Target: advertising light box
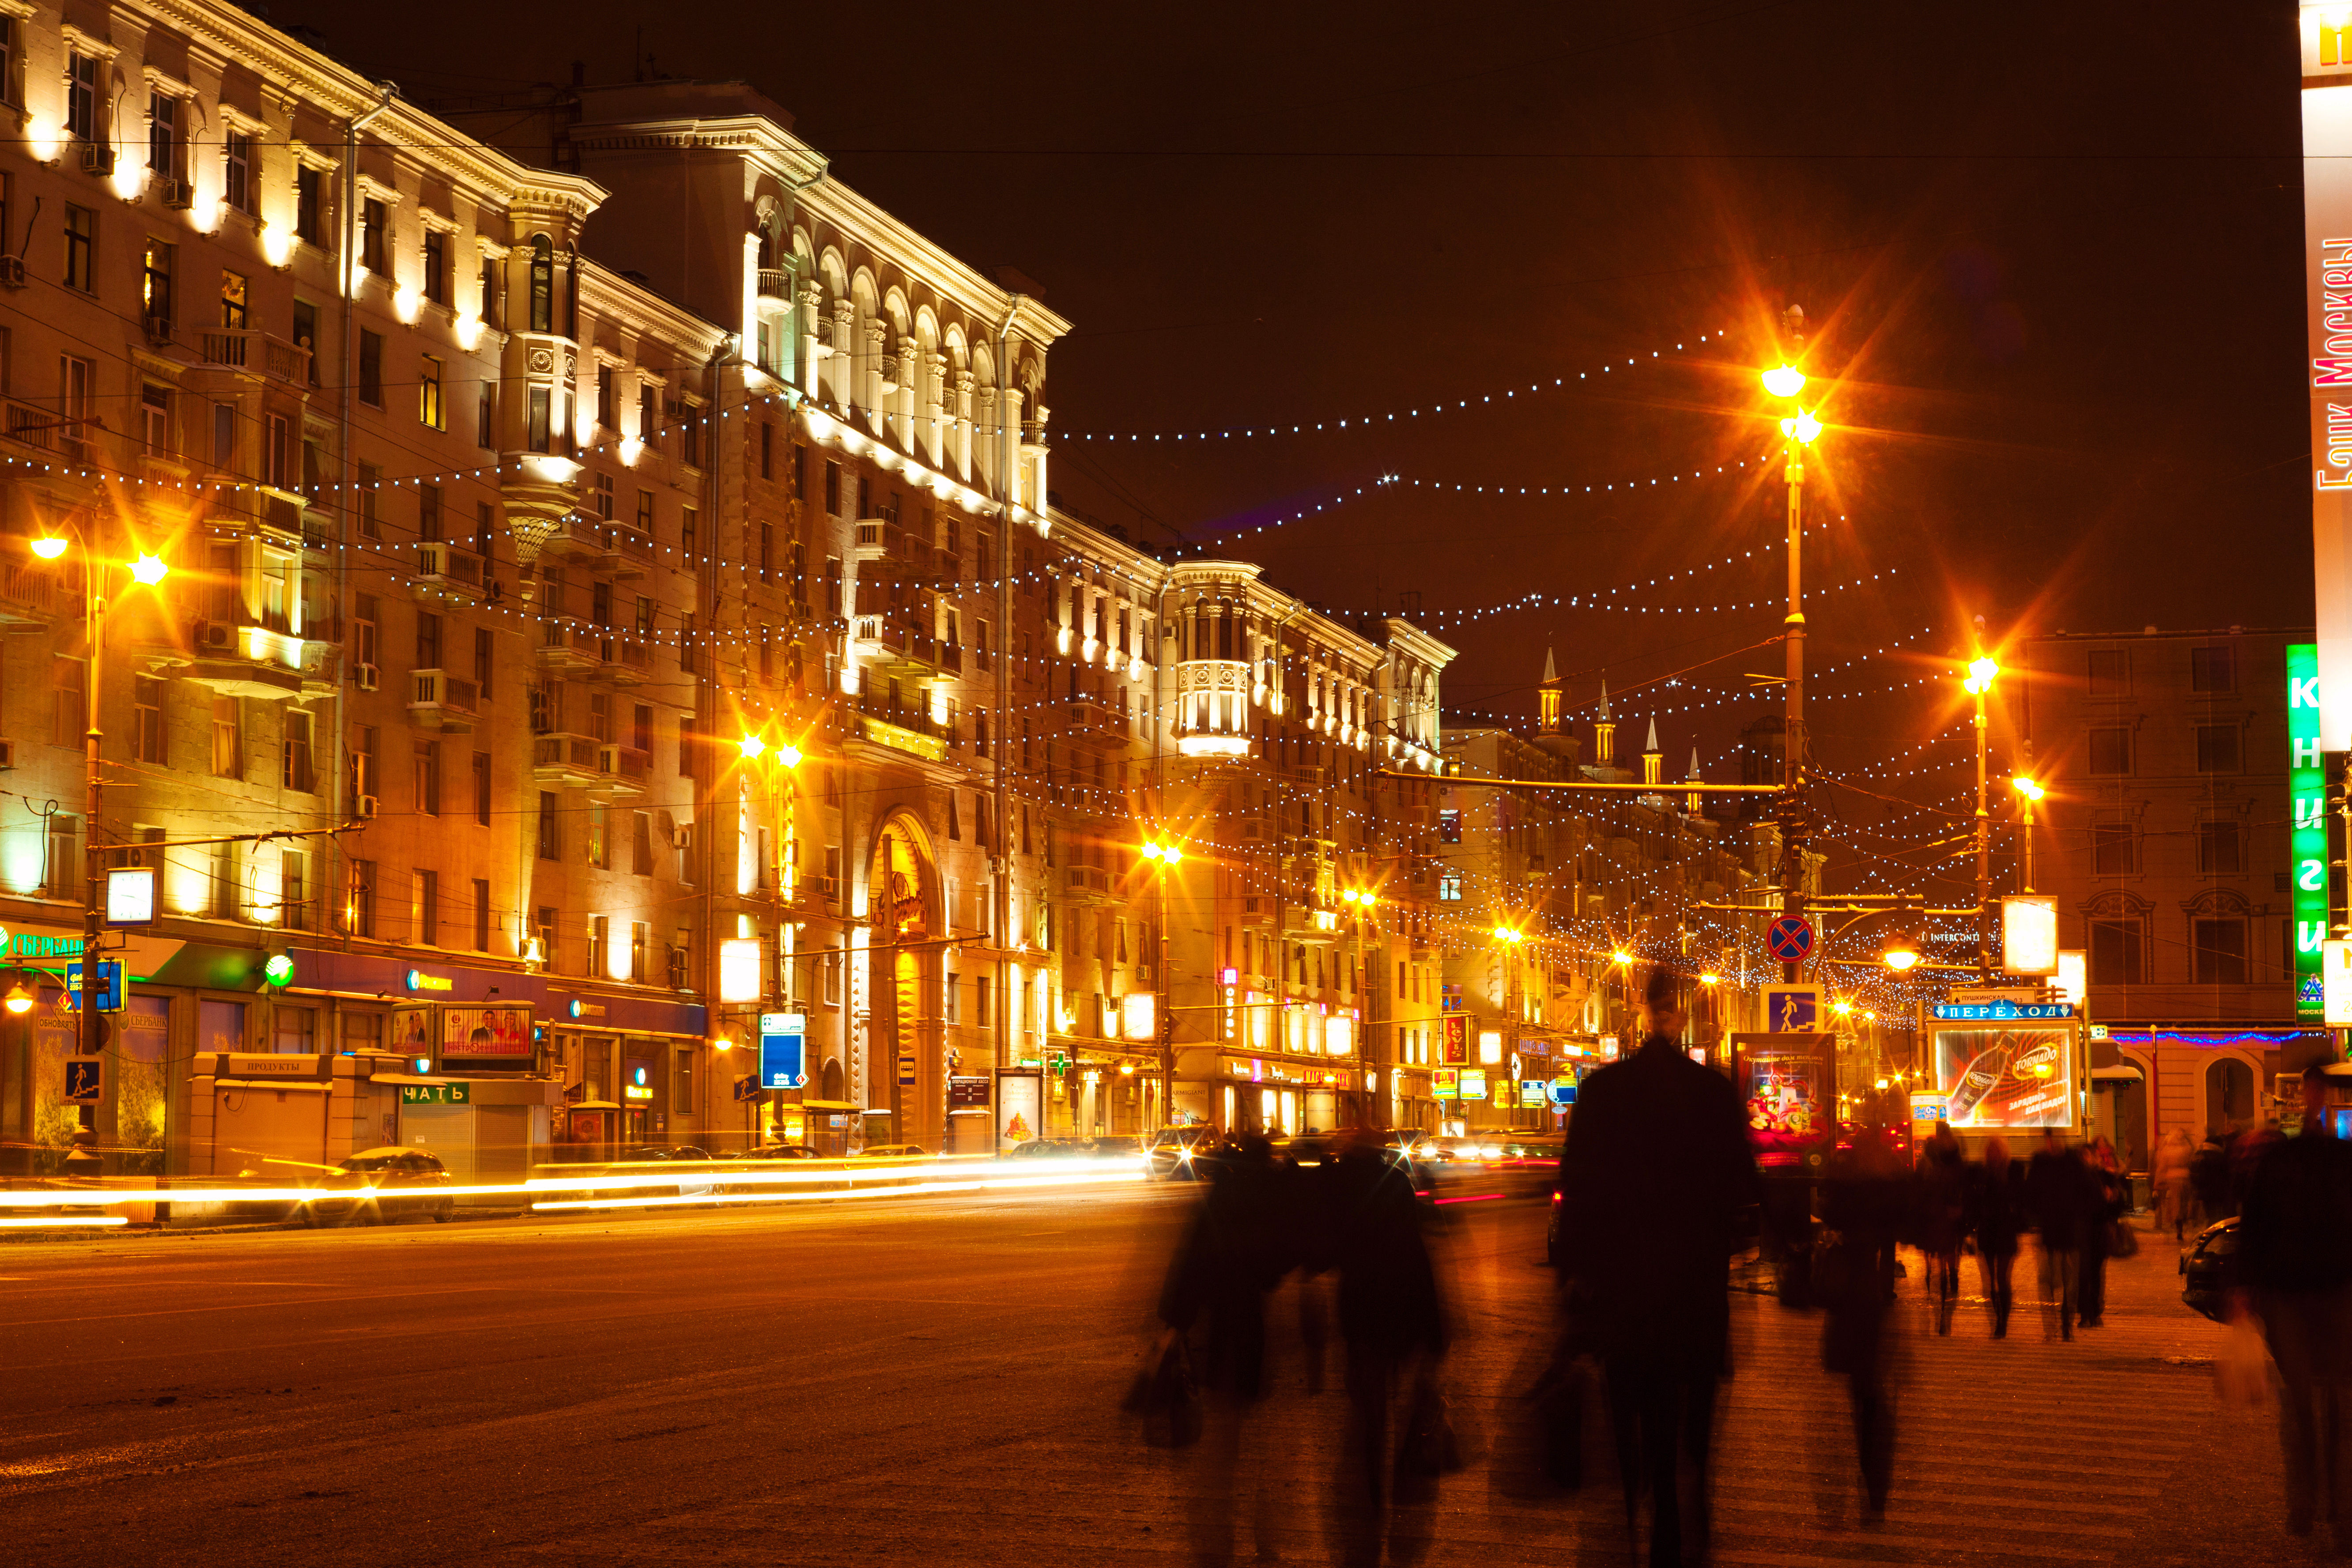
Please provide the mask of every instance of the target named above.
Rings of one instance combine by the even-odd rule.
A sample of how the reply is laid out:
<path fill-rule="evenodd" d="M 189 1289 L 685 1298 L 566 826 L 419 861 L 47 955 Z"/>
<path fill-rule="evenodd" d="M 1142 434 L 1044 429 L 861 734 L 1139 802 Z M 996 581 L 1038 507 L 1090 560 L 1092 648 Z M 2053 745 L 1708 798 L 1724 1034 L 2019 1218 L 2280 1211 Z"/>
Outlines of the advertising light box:
<path fill-rule="evenodd" d="M 2074 1121 L 2074 1029 L 2069 1025 L 2026 1022 L 2019 1025 L 1936 1028 L 1932 1031 L 1931 1067 L 1935 1092 L 1946 1099 L 1946 1119 L 1954 1129 L 1980 1131 L 2072 1127 Z"/>
<path fill-rule="evenodd" d="M 2053 897 L 2018 894 L 2001 900 L 2002 932 L 2002 970 L 2011 975 L 2042 976 L 2055 974 L 2059 968 L 2057 904 Z"/>

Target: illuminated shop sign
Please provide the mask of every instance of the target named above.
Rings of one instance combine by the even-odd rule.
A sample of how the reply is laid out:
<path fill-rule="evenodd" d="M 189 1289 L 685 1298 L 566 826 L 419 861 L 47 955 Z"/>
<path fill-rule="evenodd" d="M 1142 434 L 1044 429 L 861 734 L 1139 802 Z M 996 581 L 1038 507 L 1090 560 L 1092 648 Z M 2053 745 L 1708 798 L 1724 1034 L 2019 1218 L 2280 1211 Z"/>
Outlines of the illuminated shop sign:
<path fill-rule="evenodd" d="M 2325 773 L 2321 754 L 2321 698 L 2317 644 L 2294 644 L 2286 648 L 2290 752 L 2288 778 L 2293 814 L 2290 847 L 2297 1021 L 2317 1023 L 2325 1017 L 2325 986 L 2322 945 L 2328 930 L 2329 902 Z"/>
<path fill-rule="evenodd" d="M 2075 1014 L 2073 1003 L 2022 1003 L 2003 999 L 1985 1003 L 1967 1004 L 1937 1004 L 1930 1009 L 1932 1017 L 1939 1021 L 1999 1021 L 2072 1018 Z"/>

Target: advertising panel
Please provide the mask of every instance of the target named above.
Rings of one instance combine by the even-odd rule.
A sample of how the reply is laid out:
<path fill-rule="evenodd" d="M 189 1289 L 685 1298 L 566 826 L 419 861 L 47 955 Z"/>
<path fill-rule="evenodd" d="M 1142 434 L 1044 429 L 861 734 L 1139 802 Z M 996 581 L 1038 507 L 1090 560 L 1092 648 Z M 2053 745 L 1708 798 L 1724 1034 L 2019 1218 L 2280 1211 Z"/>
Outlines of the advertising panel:
<path fill-rule="evenodd" d="M 2057 903 L 2054 898 L 2034 895 L 2012 895 L 2001 899 L 2003 973 L 2021 976 L 2046 976 L 2057 973 L 2059 964 Z"/>
<path fill-rule="evenodd" d="M 1933 1028 L 1930 1064 L 1934 1091 L 1946 1099 L 1946 1119 L 1955 1130 L 1990 1131 L 2070 1127 L 2074 1124 L 2074 1031 L 2069 1025 L 2025 1022 L 2012 1026 Z"/>
<path fill-rule="evenodd" d="M 760 1016 L 760 1087 L 764 1089 L 794 1089 L 803 1088 L 806 1082 L 804 1052 L 805 1014 L 766 1013 Z"/>
<path fill-rule="evenodd" d="M 1759 1164 L 1767 1167 L 1793 1164 L 1836 1134 L 1836 1079 L 1833 1034 L 1802 1033 L 1770 1035 L 1733 1035 L 1733 1080 L 1741 1094 Z"/>
<path fill-rule="evenodd" d="M 1443 1064 L 1451 1067 L 1461 1067 L 1468 1064 L 1468 1018 L 1461 1014 L 1452 1014 L 1442 1017 L 1443 1036 Z"/>
<path fill-rule="evenodd" d="M 2329 903 L 2325 772 L 2321 755 L 2317 651 L 2314 644 L 2295 644 L 2287 647 L 2289 759 L 2288 780 L 2293 816 L 2290 844 L 2297 1021 L 2319 1023 L 2326 1013 L 2323 947 L 2328 927 Z"/>
<path fill-rule="evenodd" d="M 481 1007 L 443 1005 L 440 1008 L 440 1057 L 443 1061 L 483 1062 L 510 1066 L 529 1064 L 533 1055 L 530 1008 L 524 1006 Z"/>
<path fill-rule="evenodd" d="M 2352 751 L 2352 330 L 2347 330 L 2352 293 L 2352 57 L 2344 43 L 2342 6 L 2306 0 L 2299 8 L 2303 167 L 2312 515 L 2317 641 L 2289 651 L 2308 654 L 2312 714 L 2318 721 L 2310 736 L 2324 752 Z M 2298 744 L 2306 732 L 2295 727 Z"/>
<path fill-rule="evenodd" d="M 1465 1101 L 1475 1100 L 1483 1101 L 1488 1098 L 1488 1082 L 1486 1071 L 1482 1068 L 1465 1068 L 1461 1071 L 1459 1078 L 1459 1098 Z"/>
<path fill-rule="evenodd" d="M 1043 1122 L 1042 1110 L 1043 1075 L 1036 1071 L 1004 1070 L 997 1075 L 997 1141 L 1001 1151 L 1038 1138 Z"/>

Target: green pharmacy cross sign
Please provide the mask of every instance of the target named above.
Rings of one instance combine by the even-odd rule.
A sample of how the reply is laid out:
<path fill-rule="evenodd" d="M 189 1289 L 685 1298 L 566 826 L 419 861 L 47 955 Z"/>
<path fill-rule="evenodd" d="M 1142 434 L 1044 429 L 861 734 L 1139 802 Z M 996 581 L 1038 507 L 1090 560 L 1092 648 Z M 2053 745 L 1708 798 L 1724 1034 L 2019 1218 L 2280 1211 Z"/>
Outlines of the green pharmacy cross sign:
<path fill-rule="evenodd" d="M 2322 757 L 2316 644 L 2294 644 L 2286 648 L 2289 697 L 2287 718 L 2291 750 L 2289 781 L 2293 816 L 2291 848 L 2297 1021 L 2316 1025 L 2324 1020 L 2322 943 L 2328 932 L 2329 903 L 2325 770 Z"/>

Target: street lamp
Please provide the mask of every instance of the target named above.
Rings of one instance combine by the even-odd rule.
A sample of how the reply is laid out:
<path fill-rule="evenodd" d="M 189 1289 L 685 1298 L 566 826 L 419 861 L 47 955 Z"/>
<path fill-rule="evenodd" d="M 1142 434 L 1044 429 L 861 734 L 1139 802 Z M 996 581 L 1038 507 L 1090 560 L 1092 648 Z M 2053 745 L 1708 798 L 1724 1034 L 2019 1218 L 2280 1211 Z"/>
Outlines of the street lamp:
<path fill-rule="evenodd" d="M 1783 788 L 1792 806 L 1802 797 L 1806 755 L 1803 710 L 1803 647 L 1806 631 L 1801 588 L 1801 528 L 1804 450 L 1822 433 L 1822 425 L 1811 412 L 1798 406 L 1779 422 L 1784 440 L 1784 479 L 1787 494 L 1788 608 L 1784 625 L 1785 658 Z M 1793 808 L 1788 816 L 1781 850 L 1780 884 L 1782 914 L 1801 917 L 1803 911 L 1804 825 L 1801 812 Z M 1785 362 L 1759 374 L 1766 393 L 1776 399 L 1793 400 L 1808 384 L 1804 374 Z M 1792 343 L 1802 346 L 1803 311 L 1793 305 L 1783 315 L 1783 326 Z M 1792 984 L 1801 976 L 1799 963 L 1785 963 L 1783 979 Z"/>
<path fill-rule="evenodd" d="M 1977 923 L 1979 983 L 1990 984 L 1990 821 L 1987 769 L 1988 730 L 1986 700 L 2000 669 L 1995 660 L 1980 652 L 1969 665 L 1964 688 L 1973 698 L 1977 781 L 1976 833 L 1978 898 Z"/>
<path fill-rule="evenodd" d="M 1906 973 L 1919 963 L 1921 956 L 1915 942 L 1906 935 L 1898 932 L 1889 935 L 1882 948 L 1881 962 L 1889 970 L 1898 974 Z"/>
<path fill-rule="evenodd" d="M 1160 1124 L 1167 1125 L 1173 1121 L 1173 1093 L 1174 1058 L 1173 1043 L 1174 1001 L 1167 900 L 1167 879 L 1184 858 L 1181 847 L 1171 839 L 1149 839 L 1140 846 L 1139 854 L 1160 872 L 1153 879 L 1159 931 L 1160 1005 L 1157 1009 L 1156 1026 L 1160 1051 Z"/>
<path fill-rule="evenodd" d="M 2012 781 L 2012 787 L 2022 799 L 2022 845 L 2021 891 L 2033 891 L 2033 807 L 2048 794 L 2045 788 L 2030 776 L 2020 776 Z"/>

